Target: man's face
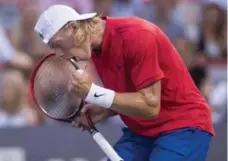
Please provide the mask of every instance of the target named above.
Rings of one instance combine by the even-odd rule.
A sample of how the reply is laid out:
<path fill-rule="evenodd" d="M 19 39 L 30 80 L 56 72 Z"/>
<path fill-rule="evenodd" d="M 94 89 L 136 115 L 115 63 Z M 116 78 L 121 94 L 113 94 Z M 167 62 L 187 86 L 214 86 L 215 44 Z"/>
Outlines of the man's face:
<path fill-rule="evenodd" d="M 85 38 L 85 41 L 79 45 L 77 41 L 75 30 L 71 29 L 73 28 L 69 28 L 67 29 L 62 29 L 53 36 L 49 43 L 49 47 L 57 54 L 67 59 L 71 57 L 75 57 L 79 60 L 84 61 L 89 60 L 91 57 L 91 43 L 89 37 L 89 35 L 86 35 L 87 37 L 83 37 L 83 39 Z"/>

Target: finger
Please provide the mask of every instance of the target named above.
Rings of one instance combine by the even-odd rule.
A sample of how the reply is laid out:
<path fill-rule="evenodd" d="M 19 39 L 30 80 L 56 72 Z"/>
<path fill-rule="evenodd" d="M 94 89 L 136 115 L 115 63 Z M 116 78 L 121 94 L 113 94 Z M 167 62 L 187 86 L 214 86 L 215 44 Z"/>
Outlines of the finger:
<path fill-rule="evenodd" d="M 79 127 L 80 126 L 78 122 L 74 121 L 72 123 L 73 127 Z"/>
<path fill-rule="evenodd" d="M 86 128 L 85 127 L 81 127 L 80 130 L 81 132 L 82 130 L 82 132 L 86 130 Z"/>
<path fill-rule="evenodd" d="M 74 86 L 78 86 L 79 82 L 79 80 L 73 79 L 71 80 L 71 84 L 74 88 Z"/>
<path fill-rule="evenodd" d="M 97 106 L 92 104 L 85 104 L 83 107 L 81 112 L 84 113 L 85 113 L 91 110 L 92 111 L 96 111 Z"/>
<path fill-rule="evenodd" d="M 71 93 L 75 93 L 75 94 L 79 91 L 80 87 L 78 82 L 74 80 L 72 80 L 70 84 L 69 83 L 68 88 Z"/>
<path fill-rule="evenodd" d="M 80 80 L 84 72 L 82 71 L 84 70 L 79 69 L 77 70 L 75 70 L 77 71 L 73 73 L 72 76 L 74 79 L 79 80 Z"/>
<path fill-rule="evenodd" d="M 86 104 L 88 105 L 84 105 L 81 111 L 82 114 L 84 114 L 90 110 L 91 106 L 90 104 Z"/>
<path fill-rule="evenodd" d="M 85 126 L 81 124 L 76 123 L 73 127 L 78 128 L 82 131 L 86 130 L 85 129 Z"/>
<path fill-rule="evenodd" d="M 76 117 L 72 123 L 72 125 L 75 125 L 73 126 L 78 127 L 82 124 L 81 119 L 80 117 Z"/>

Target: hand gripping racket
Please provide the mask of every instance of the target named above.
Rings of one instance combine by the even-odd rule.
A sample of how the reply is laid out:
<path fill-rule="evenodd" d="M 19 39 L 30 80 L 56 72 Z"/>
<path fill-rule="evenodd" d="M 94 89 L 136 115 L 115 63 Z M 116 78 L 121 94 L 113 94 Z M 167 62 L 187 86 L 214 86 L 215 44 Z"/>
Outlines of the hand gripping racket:
<path fill-rule="evenodd" d="M 72 72 L 79 69 L 77 65 L 77 61 L 75 58 L 71 58 L 68 60 L 58 57 L 54 54 L 50 54 L 39 61 L 33 70 L 32 75 L 30 81 L 30 90 L 32 98 L 35 103 L 42 111 L 45 114 L 49 117 L 55 120 L 69 123 L 73 122 L 74 118 L 78 116 L 85 103 L 81 98 L 78 98 L 69 91 L 69 84 L 72 76 Z M 111 161 L 123 161 L 123 159 L 119 156 L 108 142 L 100 132 L 96 128 L 93 124 L 90 117 L 88 113 L 86 113 L 86 118 L 88 122 L 89 127 L 87 129 L 92 136 L 95 141 Z"/>

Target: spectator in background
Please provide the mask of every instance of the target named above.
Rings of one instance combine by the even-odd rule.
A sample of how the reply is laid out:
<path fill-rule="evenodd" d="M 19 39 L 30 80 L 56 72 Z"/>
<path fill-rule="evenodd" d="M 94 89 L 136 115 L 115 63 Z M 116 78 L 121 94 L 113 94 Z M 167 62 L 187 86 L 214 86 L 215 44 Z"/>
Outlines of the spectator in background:
<path fill-rule="evenodd" d="M 94 8 L 95 6 L 95 11 L 100 15 L 105 16 L 109 16 L 110 14 L 110 10 L 112 2 L 111 0 L 96 0 L 96 3 L 93 5 L 95 5 Z"/>
<path fill-rule="evenodd" d="M 174 9 L 172 19 L 174 23 L 179 24 L 182 26 L 183 26 L 185 35 L 191 42 L 191 43 L 195 44 L 198 43 L 199 35 L 199 25 L 201 21 L 202 17 L 201 18 L 202 12 L 202 2 L 199 0 L 198 1 L 194 0 L 176 0 L 175 6 Z"/>
<path fill-rule="evenodd" d="M 8 65 L 17 68 L 27 71 L 31 69 L 33 63 L 29 56 L 21 52 L 16 51 L 14 47 L 9 40 L 7 35 L 2 27 L 0 25 L 0 63 L 1 69 L 2 69 L 4 65 Z"/>
<path fill-rule="evenodd" d="M 19 71 L 15 70 L 11 69 L 13 70 L 8 70 L 4 71 L 3 77 L 3 81 L 1 83 L 1 89 L 3 89 L 0 99 L 0 127 L 19 127 L 31 125 L 35 125 L 36 121 L 35 117 L 32 112 L 28 107 L 25 107 L 25 89 L 25 81 L 23 76 Z"/>
<path fill-rule="evenodd" d="M 8 35 L 9 35 L 12 29 L 16 24 L 18 21 L 20 14 L 20 12 L 18 8 L 20 1 L 23 1 L 21 0 L 0 0 L 0 23 L 4 28 L 7 34 Z"/>
<path fill-rule="evenodd" d="M 157 0 L 153 1 L 153 2 L 155 14 L 155 17 L 153 21 L 152 22 L 159 26 L 167 35 L 170 39 L 172 39 L 178 36 L 184 35 L 184 30 L 182 26 L 176 22 L 173 21 L 173 12 L 175 5 L 176 4 L 172 2 L 174 1 L 168 0 L 170 1 L 164 0 Z"/>
<path fill-rule="evenodd" d="M 222 50 L 221 57 L 226 60 L 227 60 L 227 18 L 226 16 L 225 21 L 226 21 L 223 26 L 222 33 L 223 37 L 222 35 L 221 46 L 221 52 Z"/>
<path fill-rule="evenodd" d="M 217 58 L 222 58 L 222 53 L 224 38 L 227 35 L 223 35 L 224 30 L 225 22 L 225 13 L 223 9 L 221 8 L 216 4 L 208 4 L 207 6 L 206 4 L 203 14 L 203 18 L 201 26 L 201 32 L 200 41 L 198 47 L 198 51 L 205 54 L 208 58 L 219 59 Z"/>
<path fill-rule="evenodd" d="M 207 70 L 204 66 L 193 66 L 189 71 L 195 84 L 205 98 L 208 100 L 208 98 L 211 92 L 211 88 L 212 89 L 208 79 Z"/>
<path fill-rule="evenodd" d="M 211 106 L 212 110 L 212 119 L 214 124 L 217 124 L 221 122 L 219 121 L 224 121 L 222 120 L 226 117 L 227 111 L 227 99 L 228 101 L 227 92 L 227 80 L 223 80 L 225 81 L 220 81 L 214 88 L 211 92 L 209 96 L 209 100 L 208 101 Z"/>
<path fill-rule="evenodd" d="M 33 58 L 40 58 L 40 56 L 44 56 L 43 55 L 48 53 L 48 48 L 42 43 L 37 35 L 33 31 L 34 26 L 36 21 L 39 14 L 39 9 L 38 11 L 37 3 L 33 2 L 29 2 L 31 3 L 27 3 L 22 7 L 21 8 L 21 16 L 18 23 L 12 32 L 12 38 L 11 36 L 12 43 L 18 51 L 21 51 L 28 54 Z"/>
<path fill-rule="evenodd" d="M 134 15 L 137 16 L 138 16 L 146 20 L 151 22 L 153 21 L 155 17 L 154 8 L 152 1 L 153 0 L 132 0 L 134 11 Z"/>
<path fill-rule="evenodd" d="M 1 66 L 11 60 L 12 60 L 15 54 L 15 52 L 14 48 L 11 43 L 9 39 L 8 38 L 7 34 L 6 34 L 4 29 L 1 25 L 0 28 L 0 66 Z"/>
<path fill-rule="evenodd" d="M 32 58 L 27 54 L 22 52 L 17 51 L 12 59 L 6 64 L 5 63 L 6 68 L 9 67 L 17 69 L 21 71 L 24 76 L 25 76 L 27 80 L 28 79 L 30 75 L 30 72 L 33 66 L 33 62 L 34 62 Z"/>
<path fill-rule="evenodd" d="M 112 4 L 110 10 L 110 14 L 108 15 L 115 17 L 133 16 L 134 15 L 134 11 L 133 0 L 114 0 L 116 1 L 112 1 Z"/>
<path fill-rule="evenodd" d="M 173 43 L 175 47 L 181 56 L 184 62 L 188 69 L 191 67 L 194 56 L 195 55 L 193 45 L 192 46 L 191 41 L 189 41 L 186 37 L 182 36 L 178 36 L 173 39 Z"/>
<path fill-rule="evenodd" d="M 193 80 L 197 87 L 201 92 L 206 99 L 208 98 L 211 91 L 211 86 L 209 82 L 206 65 L 206 59 L 204 55 L 198 55 L 196 58 L 195 55 L 193 46 L 191 43 L 186 37 L 177 37 L 173 40 L 173 44 L 180 54 L 191 75 Z"/>
<path fill-rule="evenodd" d="M 199 0 L 206 4 L 211 3 L 215 3 L 221 7 L 225 9 L 227 9 L 227 0 Z"/>
<path fill-rule="evenodd" d="M 39 7 L 41 12 L 42 12 L 46 9 L 52 5 L 57 4 L 61 4 L 73 7 L 74 8 L 80 13 L 89 13 L 94 11 L 94 0 L 38 0 L 38 5 Z M 96 4 L 98 0 L 95 0 Z"/>

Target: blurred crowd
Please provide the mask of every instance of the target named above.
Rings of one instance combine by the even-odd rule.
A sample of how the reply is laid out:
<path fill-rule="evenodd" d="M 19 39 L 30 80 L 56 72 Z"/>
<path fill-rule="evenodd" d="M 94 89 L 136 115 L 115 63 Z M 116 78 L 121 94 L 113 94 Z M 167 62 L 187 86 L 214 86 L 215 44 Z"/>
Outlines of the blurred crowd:
<path fill-rule="evenodd" d="M 214 121 L 219 120 L 221 113 L 226 113 L 227 99 L 227 79 L 220 80 L 215 83 L 211 83 L 208 71 L 210 64 L 216 64 L 225 68 L 221 75 L 226 75 L 227 45 L 227 7 L 226 0 L 0 0 L 0 84 L 1 88 L 0 97 L 0 127 L 12 127 L 31 126 L 47 124 L 52 122 L 46 118 L 35 108 L 33 103 L 29 98 L 29 77 L 34 64 L 43 56 L 51 52 L 49 48 L 45 46 L 36 34 L 33 29 L 37 19 L 41 12 L 51 5 L 56 4 L 65 4 L 74 7 L 79 13 L 97 12 L 99 15 L 119 17 L 124 16 L 137 16 L 145 19 L 159 26 L 168 36 L 178 50 L 190 72 L 195 83 L 207 100 L 211 106 Z"/>

